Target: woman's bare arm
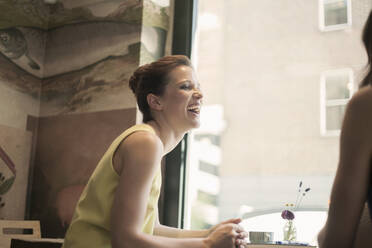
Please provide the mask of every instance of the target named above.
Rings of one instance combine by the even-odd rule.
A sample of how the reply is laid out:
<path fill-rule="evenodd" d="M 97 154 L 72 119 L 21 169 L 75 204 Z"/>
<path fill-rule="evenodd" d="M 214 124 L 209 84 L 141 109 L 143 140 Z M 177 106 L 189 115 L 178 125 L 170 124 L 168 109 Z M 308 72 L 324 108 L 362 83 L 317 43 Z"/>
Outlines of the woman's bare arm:
<path fill-rule="evenodd" d="M 339 163 L 331 195 L 331 202 L 329 210 L 327 222 L 319 238 L 319 248 L 331 248 L 335 247 L 342 248 L 348 248 L 352 247 L 362 211 L 365 203 L 369 186 L 370 167 L 372 146 L 372 92 L 369 87 L 366 89 L 360 90 L 350 101 L 347 107 L 341 133 L 340 148 L 340 156 Z"/>
<path fill-rule="evenodd" d="M 209 230 L 192 230 L 180 229 L 166 226 L 158 223 L 155 227 L 154 231 L 154 235 L 166 237 L 177 238 L 204 238 L 208 236 Z"/>
<path fill-rule="evenodd" d="M 126 247 L 146 248 L 150 247 L 155 248 L 172 248 L 176 247 L 183 248 L 207 248 L 214 244 L 221 244 L 218 246 L 212 246 L 217 248 L 221 247 L 234 247 L 237 225 L 226 225 L 219 229 L 217 234 L 212 237 L 204 238 L 188 238 L 180 239 L 149 235 L 142 233 L 142 226 L 147 206 L 148 196 L 150 191 L 153 178 L 159 168 L 161 158 L 163 155 L 163 148 L 160 139 L 155 135 L 145 132 L 136 132 L 128 137 L 119 147 L 114 156 L 118 156 L 122 166 L 120 178 L 112 209 L 111 221 L 112 243 L 112 248 L 128 248 Z M 119 160 L 114 159 L 115 162 Z"/>
<path fill-rule="evenodd" d="M 233 218 L 235 219 L 230 219 L 223 222 L 209 229 L 201 230 L 194 230 L 182 229 L 170 227 L 160 224 L 159 220 L 158 219 L 154 230 L 154 235 L 169 237 L 176 238 L 204 238 L 206 237 L 215 230 L 221 225 L 229 223 L 238 224 L 241 222 L 241 218 Z M 240 228 L 236 231 L 240 234 L 238 238 L 243 239 L 248 236 L 247 235 L 243 228 Z"/>

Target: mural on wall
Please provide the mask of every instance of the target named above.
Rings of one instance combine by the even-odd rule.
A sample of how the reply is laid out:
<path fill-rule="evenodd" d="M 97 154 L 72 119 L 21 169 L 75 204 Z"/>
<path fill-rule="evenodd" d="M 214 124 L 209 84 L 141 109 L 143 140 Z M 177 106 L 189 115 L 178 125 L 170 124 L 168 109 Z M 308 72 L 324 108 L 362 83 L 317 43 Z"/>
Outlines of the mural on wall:
<path fill-rule="evenodd" d="M 94 1 L 59 0 L 54 4 L 47 4 L 42 0 L 0 0 L 0 80 L 0 90 L 6 87 L 16 94 L 22 94 L 22 99 L 16 99 L 17 104 L 11 106 L 12 99 L 4 103 L 9 114 L 25 108 L 17 105 L 30 99 L 38 103 L 36 110 L 27 110 L 14 116 L 21 122 L 27 121 L 18 132 L 23 135 L 27 126 L 27 133 L 32 140 L 24 141 L 25 152 L 22 156 L 32 174 L 30 187 L 32 191 L 28 198 L 29 209 L 26 218 L 40 219 L 43 237 L 63 237 L 71 219 L 75 205 L 83 188 L 102 155 L 114 138 L 127 128 L 135 123 L 136 115 L 135 100 L 128 86 L 129 77 L 142 61 L 150 62 L 164 55 L 164 49 L 169 27 L 169 0 L 118 0 Z M 7 198 L 20 182 L 26 188 L 27 178 L 21 179 L 19 169 L 13 185 L 4 196 L 5 204 L 3 209 L 15 205 Z M 13 157 L 11 148 L 2 144 L 0 139 L 0 146 L 9 156 L 18 169 L 19 159 Z M 26 199 L 26 191 L 17 194 L 14 199 Z M 0 117 L 0 123 L 9 123 L 8 116 Z M 11 217 L 10 213 L 6 213 L 2 209 L 0 200 L 0 214 L 2 210 L 6 219 Z M 0 196 L 3 181 L 0 176 Z M 12 175 L 4 175 L 4 182 Z M 34 159 L 29 166 L 30 155 Z M 4 91 L 0 93 L 10 95 Z"/>
<path fill-rule="evenodd" d="M 0 11 L 5 14 L 0 18 L 0 54 L 8 60 L 0 61 L 0 67 L 4 64 L 12 63 L 30 75 L 42 80 L 41 116 L 81 112 L 98 111 L 131 107 L 135 107 L 134 97 L 127 90 L 127 82 L 131 73 L 138 65 L 140 56 L 146 56 L 151 61 L 163 55 L 169 20 L 169 6 L 161 6 L 150 0 L 140 1 L 136 0 L 116 1 L 102 1 L 98 4 L 86 2 L 82 5 L 71 1 L 59 1 L 55 4 L 46 4 L 41 0 L 26 1 L 22 0 L 5 0 L 0 2 Z"/>
<path fill-rule="evenodd" d="M 2 208 L 5 206 L 4 195 L 10 190 L 14 183 L 16 176 L 16 171 L 14 162 L 10 159 L 8 155 L 0 145 L 0 158 L 2 161 L 11 172 L 12 173 L 7 179 L 6 176 L 2 173 L 4 172 L 0 172 L 0 208 Z"/>
<path fill-rule="evenodd" d="M 145 6 L 149 5 L 150 11 L 145 8 L 138 11 L 142 1 L 125 1 L 120 4 L 114 5 L 106 6 L 104 13 L 99 13 L 97 7 L 88 7 L 105 20 L 68 25 L 48 31 L 48 35 L 46 48 L 45 69 L 46 76 L 43 82 L 41 101 L 41 115 L 46 116 L 58 114 L 100 111 L 122 108 L 135 107 L 135 100 L 127 84 L 132 73 L 139 64 L 140 57 L 146 57 L 148 62 L 163 56 L 169 18 L 168 8 L 161 7 L 150 1 L 145 1 Z M 145 24 L 144 19 L 158 20 L 151 25 L 149 21 Z M 64 58 L 57 59 L 60 53 Z M 60 61 L 69 61 L 68 65 Z M 103 9 L 102 3 L 99 7 Z M 136 19 L 134 13 L 138 15 Z M 65 44 L 75 44 L 70 46 Z"/>
<path fill-rule="evenodd" d="M 11 127 L 20 129 L 20 133 L 26 130 L 27 120 L 27 115 L 31 114 L 34 115 L 39 115 L 40 103 L 41 80 L 31 75 L 20 68 L 16 65 L 8 61 L 8 59 L 0 53 L 0 124 Z"/>
<path fill-rule="evenodd" d="M 27 120 L 27 115 L 31 114 L 34 115 L 39 115 L 40 100 L 41 80 L 26 71 L 11 61 L 27 59 L 27 44 L 22 40 L 23 34 L 19 31 L 15 31 L 11 29 L 12 14 L 10 8 L 14 1 L 0 1 L 0 105 L 0 210 L 0 218 L 5 219 L 24 219 L 25 215 L 27 189 L 30 164 L 32 132 L 26 132 Z M 5 20 L 9 17 L 8 21 Z"/>
<path fill-rule="evenodd" d="M 0 219 L 24 219 L 26 202 L 26 196 L 28 176 L 29 165 L 31 146 L 31 133 L 26 131 L 22 132 L 18 129 L 0 125 Z M 14 197 L 16 196 L 24 196 L 22 197 Z"/>

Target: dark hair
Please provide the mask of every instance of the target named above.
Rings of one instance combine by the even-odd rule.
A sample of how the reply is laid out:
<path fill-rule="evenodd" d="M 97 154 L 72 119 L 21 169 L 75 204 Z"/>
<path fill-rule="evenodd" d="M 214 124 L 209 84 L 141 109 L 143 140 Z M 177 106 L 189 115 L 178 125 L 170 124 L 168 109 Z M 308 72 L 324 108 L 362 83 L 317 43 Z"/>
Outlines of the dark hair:
<path fill-rule="evenodd" d="M 365 25 L 364 28 L 362 36 L 362 40 L 364 44 L 367 53 L 368 59 L 368 70 L 366 75 L 362 81 L 360 85 L 360 87 L 363 87 L 368 85 L 372 85 L 372 73 L 371 69 L 372 55 L 372 11 L 370 11 L 370 13 Z"/>
<path fill-rule="evenodd" d="M 154 119 L 151 115 L 150 108 L 147 101 L 147 95 L 151 93 L 160 96 L 164 93 L 165 87 L 168 83 L 167 77 L 170 71 L 175 68 L 182 65 L 192 67 L 191 61 L 185 56 L 181 55 L 172 55 L 163 57 L 156 61 L 139 67 L 132 75 L 129 80 L 129 85 L 134 94 L 135 94 L 138 106 L 143 115 L 143 122 L 147 122 Z"/>

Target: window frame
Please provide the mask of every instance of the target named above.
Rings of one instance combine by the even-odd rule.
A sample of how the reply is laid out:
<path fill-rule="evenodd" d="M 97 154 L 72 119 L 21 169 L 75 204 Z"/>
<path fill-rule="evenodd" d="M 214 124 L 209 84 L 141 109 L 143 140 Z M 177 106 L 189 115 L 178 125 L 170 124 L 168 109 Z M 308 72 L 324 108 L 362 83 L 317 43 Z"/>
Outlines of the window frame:
<path fill-rule="evenodd" d="M 187 133 L 174 150 L 167 154 L 164 160 L 163 171 L 163 184 L 161 201 L 159 201 L 159 222 L 165 225 L 178 228 L 184 228 L 185 210 L 185 205 L 186 169 L 187 145 L 188 135 Z M 195 35 L 196 14 L 197 12 L 198 0 L 179 1 L 174 0 L 174 15 L 173 24 L 172 47 L 172 54 L 177 55 L 184 55 L 190 58 L 191 57 L 192 45 Z"/>
<path fill-rule="evenodd" d="M 320 80 L 320 130 L 321 136 L 328 137 L 336 137 L 340 135 L 341 129 L 333 130 L 327 130 L 327 107 L 336 106 L 346 106 L 351 98 L 355 91 L 354 86 L 354 71 L 350 68 L 340 68 L 342 69 L 337 69 L 324 71 L 321 75 Z M 347 75 L 349 79 L 348 85 L 349 91 L 349 97 L 342 99 L 335 99 L 327 100 L 326 97 L 326 78 L 330 76 Z"/>
<path fill-rule="evenodd" d="M 318 0 L 318 9 L 319 25 L 319 29 L 323 32 L 334 31 L 339 30 L 346 29 L 352 26 L 352 9 L 351 0 L 346 0 L 347 6 L 347 22 L 343 24 L 330 25 L 326 26 L 325 23 L 325 19 L 324 4 L 326 0 Z"/>

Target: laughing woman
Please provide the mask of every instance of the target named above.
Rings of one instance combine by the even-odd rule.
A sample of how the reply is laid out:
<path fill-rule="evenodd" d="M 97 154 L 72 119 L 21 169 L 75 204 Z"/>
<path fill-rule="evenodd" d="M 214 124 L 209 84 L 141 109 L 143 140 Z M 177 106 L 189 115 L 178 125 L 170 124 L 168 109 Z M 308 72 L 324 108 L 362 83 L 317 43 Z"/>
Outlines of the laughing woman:
<path fill-rule="evenodd" d="M 136 97 L 139 108 L 143 115 L 143 124 L 136 125 L 128 129 L 115 139 L 102 158 L 87 184 L 77 205 L 74 216 L 65 238 L 64 248 L 127 248 L 169 248 L 199 248 L 231 248 L 242 245 L 243 240 L 247 235 L 239 225 L 240 219 L 233 219 L 223 222 L 208 230 L 183 230 L 164 226 L 159 223 L 158 218 L 157 206 L 161 183 L 161 160 L 168 153 L 180 142 L 186 132 L 200 125 L 200 107 L 203 96 L 194 70 L 188 58 L 184 56 L 165 56 L 155 62 L 139 67 L 132 76 L 129 83 L 132 90 Z"/>

